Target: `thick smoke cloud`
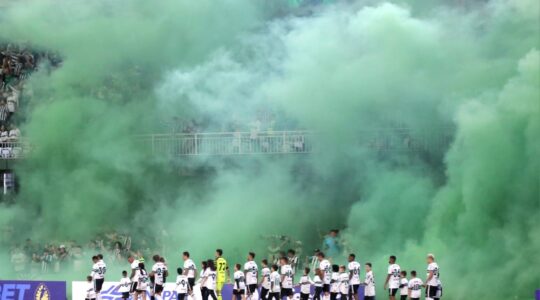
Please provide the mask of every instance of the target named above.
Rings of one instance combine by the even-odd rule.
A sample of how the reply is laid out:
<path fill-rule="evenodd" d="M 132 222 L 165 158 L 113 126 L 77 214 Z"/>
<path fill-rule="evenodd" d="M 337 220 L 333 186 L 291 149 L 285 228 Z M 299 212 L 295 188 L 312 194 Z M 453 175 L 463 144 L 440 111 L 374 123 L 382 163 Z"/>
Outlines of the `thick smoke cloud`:
<path fill-rule="evenodd" d="M 50 74 L 35 73 L 31 81 L 36 95 L 25 111 L 29 115 L 23 131 L 38 147 L 18 168 L 22 185 L 17 204 L 2 209 L 2 220 L 23 220 L 18 227 L 21 236 L 81 238 L 109 228 L 132 230 L 144 236 L 166 229 L 166 256 L 175 257 L 181 249 L 191 249 L 198 260 L 211 255 L 214 248 L 223 246 L 231 262 L 240 261 L 249 249 L 262 253 L 267 245 L 261 235 L 287 234 L 302 240 L 307 250 L 319 246 L 318 230 L 343 227 L 348 249 L 354 250 L 362 261 L 373 261 L 380 295 L 388 255 L 395 254 L 403 269 L 423 272 L 425 253 L 432 252 L 438 256 L 447 299 L 528 299 L 540 280 L 535 268 L 540 247 L 540 180 L 539 37 L 539 5 L 537 1 L 473 1 L 456 5 L 428 1 L 392 2 L 345 2 L 289 9 L 253 1 L 143 2 L 60 2 L 42 2 L 16 6 L 3 17 L 0 35 L 9 40 L 26 40 L 61 53 L 65 64 Z M 194 158 L 173 164 L 166 160 L 148 158 L 131 135 L 163 130 L 159 122 L 174 116 L 204 120 L 210 130 L 225 130 L 228 123 L 248 123 L 262 106 L 277 113 L 282 129 L 309 129 L 317 132 L 317 152 L 299 157 Z M 398 125 L 409 129 L 411 139 L 429 146 L 413 154 L 406 151 L 381 152 L 364 146 L 375 135 L 403 143 L 403 137 L 394 128 Z M 200 175 L 187 177 L 178 176 L 178 165 Z"/>

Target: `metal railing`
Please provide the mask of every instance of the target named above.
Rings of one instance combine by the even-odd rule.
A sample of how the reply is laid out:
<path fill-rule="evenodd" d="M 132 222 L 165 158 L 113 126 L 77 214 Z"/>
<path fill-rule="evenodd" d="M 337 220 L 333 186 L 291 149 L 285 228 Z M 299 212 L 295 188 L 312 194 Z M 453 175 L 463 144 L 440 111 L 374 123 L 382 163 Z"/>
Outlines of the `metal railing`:
<path fill-rule="evenodd" d="M 0 159 L 6 160 L 7 159 L 18 159 L 23 157 L 29 152 L 30 146 L 28 142 L 23 140 L 18 140 L 20 141 L 0 142 Z"/>
<path fill-rule="evenodd" d="M 312 134 L 307 131 L 275 131 L 271 132 L 235 132 L 213 133 L 191 133 L 169 134 L 154 134 L 137 136 L 138 141 L 150 150 L 152 154 L 166 154 L 174 156 L 209 155 L 231 155 L 254 154 L 289 154 L 308 153 L 312 151 Z"/>
<path fill-rule="evenodd" d="M 272 131 L 270 132 L 239 132 L 205 133 L 152 134 L 137 136 L 137 140 L 150 152 L 154 154 L 173 156 L 211 155 L 273 154 L 303 154 L 313 152 L 316 141 L 320 139 L 333 138 L 327 133 L 326 135 L 309 131 Z M 357 147 L 377 152 L 402 152 L 415 153 L 431 151 L 438 149 L 447 149 L 452 140 L 452 135 L 446 130 L 419 132 L 401 128 L 361 130 L 355 138 Z"/>
<path fill-rule="evenodd" d="M 381 152 L 405 152 L 414 153 L 439 151 L 448 149 L 453 139 L 452 128 L 436 128 L 429 130 L 419 131 L 415 131 L 405 128 L 388 128 L 384 129 L 365 130 L 361 131 L 358 138 L 360 142 L 360 147 L 365 147 L 372 151 Z"/>
<path fill-rule="evenodd" d="M 307 131 L 268 131 L 266 132 L 231 132 L 209 133 L 148 134 L 135 136 L 136 144 L 152 155 L 168 157 L 172 156 L 221 155 L 272 154 L 304 154 L 314 152 L 316 141 L 332 139 L 332 135 L 328 133 L 324 134 Z M 357 135 L 348 137 L 354 139 L 356 147 L 379 153 L 392 152 L 422 153 L 439 149 L 444 150 L 448 149 L 453 137 L 449 130 L 441 130 L 421 132 L 414 132 L 410 130 L 390 128 L 391 129 L 376 129 L 359 131 Z M 25 140 L 20 140 L 16 142 L 0 142 L 0 160 L 24 158 L 31 150 L 29 142 Z"/>

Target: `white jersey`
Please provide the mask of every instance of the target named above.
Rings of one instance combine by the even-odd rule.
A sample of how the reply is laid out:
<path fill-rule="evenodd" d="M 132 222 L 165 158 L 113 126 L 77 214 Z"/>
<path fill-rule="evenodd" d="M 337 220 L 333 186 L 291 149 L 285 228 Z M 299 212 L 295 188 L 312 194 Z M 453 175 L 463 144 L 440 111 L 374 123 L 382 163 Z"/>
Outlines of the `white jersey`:
<path fill-rule="evenodd" d="M 234 289 L 237 290 L 245 290 L 246 286 L 245 281 L 245 277 L 243 272 L 241 271 L 237 271 L 233 273 L 234 283 Z"/>
<path fill-rule="evenodd" d="M 193 260 L 189 259 L 188 259 L 184 261 L 183 269 L 187 271 L 187 278 L 195 278 L 196 271 L 197 269 L 195 264 L 194 264 Z"/>
<path fill-rule="evenodd" d="M 88 299 L 96 299 L 96 293 L 94 287 L 94 283 L 92 282 L 88 282 L 86 283 L 85 294 L 85 298 Z"/>
<path fill-rule="evenodd" d="M 331 281 L 330 292 L 333 293 L 339 293 L 339 284 L 340 286 L 339 277 L 339 273 L 335 272 L 334 271 L 331 275 Z"/>
<path fill-rule="evenodd" d="M 258 280 L 257 276 L 258 268 L 257 264 L 253 261 L 249 261 L 245 263 L 244 267 L 246 284 L 249 285 L 257 284 Z"/>
<path fill-rule="evenodd" d="M 164 281 L 164 275 L 167 270 L 167 266 L 162 262 L 158 262 L 154 264 L 152 268 L 152 272 L 154 273 L 154 283 L 158 285 L 163 285 Z"/>
<path fill-rule="evenodd" d="M 188 277 L 185 275 L 178 275 L 176 279 L 176 287 L 175 289 L 178 294 L 187 294 L 189 290 L 189 288 Z"/>
<path fill-rule="evenodd" d="M 140 274 L 139 263 L 141 263 L 137 260 L 134 260 L 131 264 L 131 269 L 135 271 L 133 278 L 130 279 L 134 282 L 138 282 L 138 281 Z"/>
<path fill-rule="evenodd" d="M 348 295 L 349 291 L 349 283 L 350 279 L 349 278 L 349 274 L 344 272 L 344 273 L 339 274 L 339 293 L 343 294 L 344 295 Z"/>
<path fill-rule="evenodd" d="M 207 270 L 201 270 L 199 276 L 198 282 L 199 284 L 202 283 L 202 279 L 203 280 L 205 276 L 205 271 Z"/>
<path fill-rule="evenodd" d="M 216 271 L 213 271 L 209 268 L 207 268 L 204 274 L 204 275 L 206 278 L 205 285 L 204 285 L 207 289 L 211 290 L 215 290 L 216 286 L 216 278 L 217 276 Z"/>
<path fill-rule="evenodd" d="M 270 280 L 272 285 L 271 290 L 271 292 L 276 293 L 282 292 L 281 291 L 281 284 L 280 286 L 281 281 L 281 277 L 277 271 L 273 271 L 270 276 Z"/>
<path fill-rule="evenodd" d="M 319 268 L 323 273 L 324 274 L 323 281 L 324 284 L 330 284 L 331 280 L 331 276 L 332 272 L 331 270 L 331 266 L 330 262 L 326 259 L 325 259 L 321 261 L 319 265 Z"/>
<path fill-rule="evenodd" d="M 350 279 L 350 284 L 353 285 L 359 285 L 361 282 L 360 277 L 360 273 L 361 265 L 356 261 L 351 261 L 353 262 L 349 262 L 348 267 L 349 272 L 352 273 L 352 277 Z"/>
<path fill-rule="evenodd" d="M 323 287 L 323 282 L 319 275 L 315 275 L 314 279 L 313 277 L 313 282 L 315 287 Z"/>
<path fill-rule="evenodd" d="M 375 296 L 375 282 L 374 278 L 373 273 L 374 272 L 370 271 L 366 273 L 364 282 L 365 286 L 364 293 L 365 296 Z"/>
<path fill-rule="evenodd" d="M 396 264 L 390 264 L 388 268 L 388 272 L 387 274 L 391 275 L 388 284 L 390 289 L 398 289 L 400 284 L 400 275 L 401 269 L 400 271 L 400 266 Z"/>
<path fill-rule="evenodd" d="M 311 292 L 311 280 L 308 275 L 303 275 L 300 279 L 299 283 L 300 285 L 300 292 L 303 294 L 310 294 Z"/>
<path fill-rule="evenodd" d="M 263 278 L 261 286 L 266 289 L 269 290 L 271 286 L 270 277 L 270 273 L 271 275 L 270 269 L 267 267 L 265 267 L 261 270 L 262 280 Z"/>
<path fill-rule="evenodd" d="M 421 297 L 423 282 L 421 279 L 417 278 L 413 278 L 409 281 L 408 282 L 408 288 L 410 291 L 410 298 L 417 298 L 419 299 Z"/>
<path fill-rule="evenodd" d="M 106 265 L 103 261 L 102 259 L 94 264 L 93 265 L 91 275 L 93 278 L 94 279 L 104 279 L 104 278 L 106 271 Z"/>
<path fill-rule="evenodd" d="M 119 288 L 118 287 L 118 292 L 122 293 L 130 291 L 131 281 L 128 277 L 122 277 L 120 281 Z"/>
<path fill-rule="evenodd" d="M 283 276 L 282 287 L 288 289 L 293 288 L 293 276 L 292 269 L 290 265 L 285 265 L 281 266 L 281 275 Z"/>
<path fill-rule="evenodd" d="M 401 278 L 400 281 L 400 294 L 401 296 L 408 295 L 408 280 L 405 278 Z"/>
<path fill-rule="evenodd" d="M 138 290 L 146 290 L 148 287 L 149 278 L 148 277 L 148 273 L 145 271 L 147 270 L 140 270 L 138 278 L 137 289 Z"/>
<path fill-rule="evenodd" d="M 427 268 L 427 276 L 429 276 L 429 272 L 431 271 L 433 272 L 433 276 L 430 281 L 426 282 L 426 285 L 432 286 L 436 286 L 440 285 L 439 273 L 440 273 L 439 267 L 437 263 L 433 262 L 434 263 L 430 263 Z"/>

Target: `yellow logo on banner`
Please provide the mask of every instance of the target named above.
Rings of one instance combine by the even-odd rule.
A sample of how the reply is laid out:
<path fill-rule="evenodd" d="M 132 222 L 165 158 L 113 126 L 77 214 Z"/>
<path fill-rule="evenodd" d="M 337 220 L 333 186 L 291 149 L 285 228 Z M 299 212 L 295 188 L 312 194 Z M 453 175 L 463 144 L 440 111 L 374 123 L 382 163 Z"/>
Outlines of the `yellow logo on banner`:
<path fill-rule="evenodd" d="M 50 300 L 50 294 L 49 290 L 45 284 L 41 283 L 37 288 L 35 294 L 34 300 Z"/>

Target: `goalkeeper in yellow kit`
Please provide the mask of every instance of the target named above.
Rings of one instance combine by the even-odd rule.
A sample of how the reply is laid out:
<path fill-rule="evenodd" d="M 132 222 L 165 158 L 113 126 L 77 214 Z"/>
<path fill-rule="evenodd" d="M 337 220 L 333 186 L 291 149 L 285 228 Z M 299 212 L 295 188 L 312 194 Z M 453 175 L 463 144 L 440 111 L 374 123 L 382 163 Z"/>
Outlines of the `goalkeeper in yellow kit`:
<path fill-rule="evenodd" d="M 217 275 L 216 282 L 216 291 L 218 299 L 218 300 L 222 300 L 222 289 L 225 283 L 229 281 L 229 269 L 227 263 L 227 261 L 222 257 L 223 253 L 223 249 L 217 249 L 215 254 L 216 258 L 215 264 L 216 266 L 216 271 Z"/>

